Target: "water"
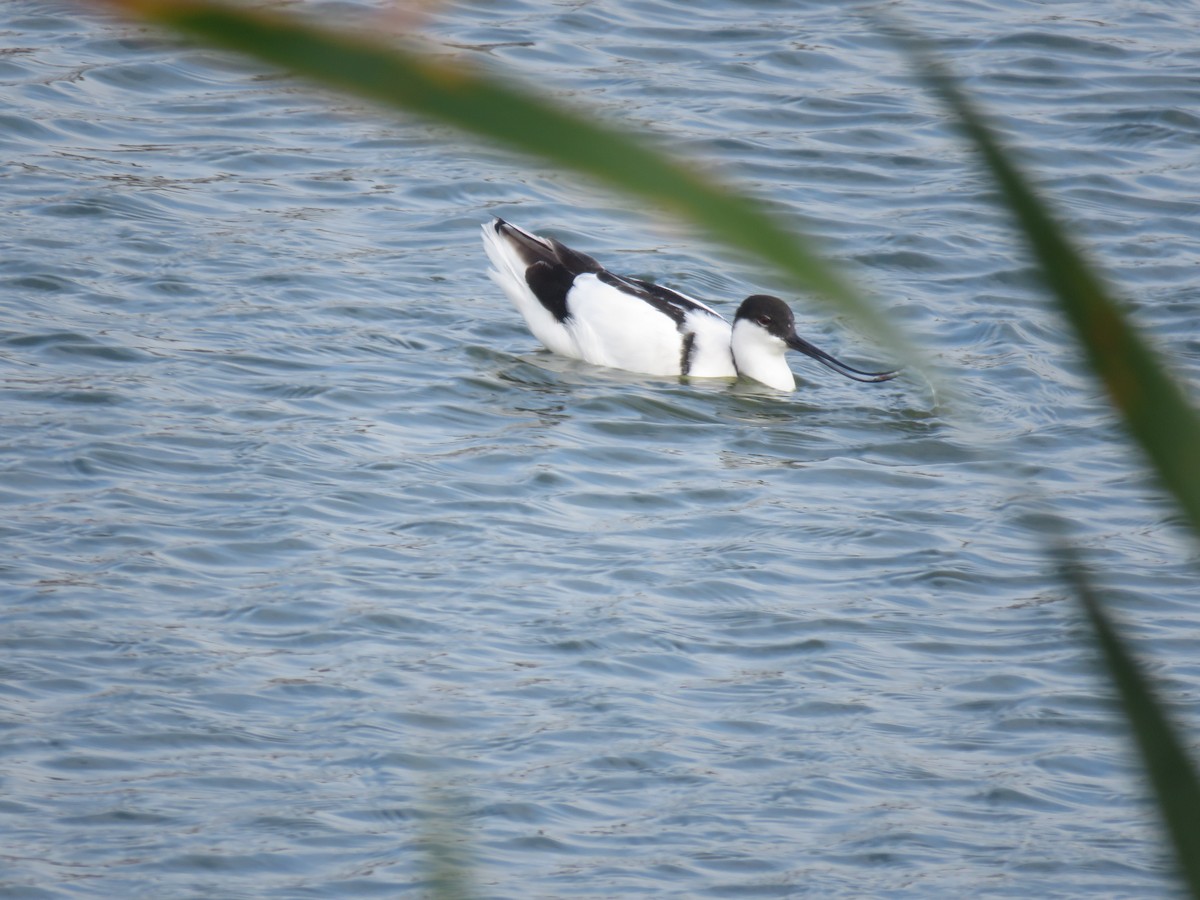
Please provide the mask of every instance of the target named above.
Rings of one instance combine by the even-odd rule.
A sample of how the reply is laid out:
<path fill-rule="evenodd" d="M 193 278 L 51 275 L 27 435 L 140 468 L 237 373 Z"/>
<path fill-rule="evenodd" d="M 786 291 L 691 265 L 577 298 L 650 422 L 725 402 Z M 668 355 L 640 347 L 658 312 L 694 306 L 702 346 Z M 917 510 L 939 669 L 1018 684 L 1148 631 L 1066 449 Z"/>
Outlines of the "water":
<path fill-rule="evenodd" d="M 683 384 L 596 369 L 543 354 L 486 273 L 477 227 L 493 213 L 556 235 L 614 265 L 732 308 L 745 293 L 785 289 L 750 265 L 586 182 L 428 125 L 313 93 L 286 77 L 61 3 L 12 0 L 0 9 L 0 205 L 2 623 L 0 627 L 0 897 L 357 897 L 424 893 L 440 841 L 469 858 L 477 897 L 1173 897 L 1152 810 L 1071 600 L 1051 577 L 1035 525 L 1046 510 L 1067 517 L 1178 713 L 1196 735 L 1196 556 L 1087 379 L 971 159 L 891 45 L 842 4 L 465 3 L 439 8 L 425 30 L 469 58 L 486 58 L 710 162 L 824 241 L 926 349 L 964 399 L 948 411 L 918 379 L 858 386 L 797 359 L 803 390 L 788 398 L 749 385 Z M 1185 379 L 1200 380 L 1197 198 L 1200 77 L 1196 10 L 1187 4 L 925 3 L 899 7 L 955 63 Z M 886 364 L 886 353 L 819 308 L 798 303 L 802 333 L 853 363 Z M 327 4 L 341 20 L 371 8 Z"/>

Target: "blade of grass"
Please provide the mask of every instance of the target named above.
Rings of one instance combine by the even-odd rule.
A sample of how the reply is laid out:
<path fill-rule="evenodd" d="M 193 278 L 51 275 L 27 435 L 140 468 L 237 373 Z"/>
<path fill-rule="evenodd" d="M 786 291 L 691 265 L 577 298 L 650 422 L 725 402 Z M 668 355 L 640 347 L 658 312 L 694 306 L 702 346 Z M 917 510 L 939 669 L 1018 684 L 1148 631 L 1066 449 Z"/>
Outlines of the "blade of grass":
<path fill-rule="evenodd" d="M 985 162 L 1031 248 L 1042 273 L 1084 348 L 1089 362 L 1130 431 L 1149 458 L 1162 483 L 1177 502 L 1198 536 L 1200 527 L 1200 416 L 1147 341 L 1140 335 L 1100 278 L 1036 194 L 973 104 L 959 88 L 949 71 L 906 35 L 903 41 L 921 73 L 951 110 Z"/>
<path fill-rule="evenodd" d="M 109 4 L 206 42 L 294 71 L 319 83 L 450 124 L 589 175 L 691 220 L 730 246 L 769 263 L 797 284 L 840 310 L 849 312 L 876 338 L 886 343 L 908 362 L 918 361 L 917 354 L 894 326 L 790 230 L 783 228 L 762 203 L 740 195 L 694 168 L 673 161 L 649 143 L 581 113 L 574 113 L 533 92 L 459 60 L 446 61 L 363 34 L 317 27 L 285 14 L 240 8 L 207 0 L 109 0 Z"/>
<path fill-rule="evenodd" d="M 1086 572 L 1071 550 L 1064 548 L 1060 550 L 1061 569 L 1064 577 L 1072 586 L 1085 611 L 1100 653 L 1103 667 L 1116 689 L 1122 710 L 1128 720 L 1174 850 L 1179 871 L 1192 896 L 1200 899 L 1200 776 L 1184 749 L 1182 741 L 1142 670 L 1092 587 Z"/>

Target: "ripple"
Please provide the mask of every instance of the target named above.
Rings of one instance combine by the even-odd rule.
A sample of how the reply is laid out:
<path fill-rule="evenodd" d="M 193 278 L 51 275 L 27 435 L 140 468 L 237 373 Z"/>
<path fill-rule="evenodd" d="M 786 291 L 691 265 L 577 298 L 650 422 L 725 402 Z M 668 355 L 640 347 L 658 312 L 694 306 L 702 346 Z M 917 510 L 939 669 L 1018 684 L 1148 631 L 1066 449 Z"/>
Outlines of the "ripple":
<path fill-rule="evenodd" d="M 846 261 L 927 346 L 958 395 L 950 411 L 916 376 L 881 386 L 851 385 L 797 360 L 802 390 L 786 398 L 748 384 L 686 383 L 597 369 L 543 353 L 484 273 L 476 226 L 494 211 L 729 309 L 756 290 L 787 294 L 812 340 L 854 360 L 883 363 L 887 352 L 762 272 L 582 181 L 420 123 L 309 95 L 297 81 L 122 25 L 15 0 L 0 15 L 15 50 L 2 53 L 4 254 L 0 381 L 8 415 L 0 443 L 2 685 L 9 891 L 56 896 L 79 892 L 224 896 L 393 896 L 427 890 L 434 842 L 465 850 L 483 893 L 567 896 L 967 896 L 985 882 L 995 894 L 1077 896 L 1162 894 L 1167 878 L 1119 721 L 1097 679 L 1072 600 L 1052 581 L 1032 531 L 1053 511 L 1068 515 L 1185 722 L 1195 682 L 1194 551 L 1136 463 L 1039 291 L 1038 281 L 969 155 L 893 46 L 856 13 L 834 5 L 619 3 L 550 7 L 525 1 L 438 7 L 427 26 L 448 51 L 502 62 L 559 95 L 639 126 L 765 197 Z M 1180 10 L 1120 8 L 1091 19 L 990 2 L 918 4 L 905 13 L 947 51 L 1154 336 L 1194 373 L 1195 267 L 1195 54 Z"/>

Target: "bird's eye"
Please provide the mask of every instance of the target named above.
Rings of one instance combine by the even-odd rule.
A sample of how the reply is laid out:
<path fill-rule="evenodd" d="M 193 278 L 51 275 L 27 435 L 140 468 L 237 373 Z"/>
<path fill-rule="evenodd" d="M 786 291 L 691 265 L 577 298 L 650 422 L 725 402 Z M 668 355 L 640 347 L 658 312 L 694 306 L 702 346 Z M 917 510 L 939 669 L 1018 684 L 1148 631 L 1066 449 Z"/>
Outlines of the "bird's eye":
<path fill-rule="evenodd" d="M 770 316 L 763 316 L 757 317 L 757 324 L 765 327 L 769 327 L 772 321 Z"/>

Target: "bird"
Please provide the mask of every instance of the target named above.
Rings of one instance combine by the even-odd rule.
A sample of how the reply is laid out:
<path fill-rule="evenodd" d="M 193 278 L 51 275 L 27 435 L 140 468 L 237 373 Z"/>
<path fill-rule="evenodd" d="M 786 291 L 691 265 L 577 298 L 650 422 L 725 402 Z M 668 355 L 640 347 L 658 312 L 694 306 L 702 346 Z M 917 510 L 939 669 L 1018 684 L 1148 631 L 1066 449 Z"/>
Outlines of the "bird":
<path fill-rule="evenodd" d="M 804 353 L 837 373 L 859 382 L 882 382 L 894 378 L 900 371 L 870 372 L 851 367 L 796 334 L 793 312 L 780 297 L 754 293 L 740 303 L 732 324 L 706 304 L 664 286 L 638 278 L 614 274 L 589 255 L 570 248 L 555 239 L 539 236 L 497 217 L 482 226 L 484 248 L 491 263 L 490 276 L 518 308 L 532 334 L 551 352 L 597 365 L 650 375 L 695 378 L 747 378 L 781 391 L 793 391 L 797 385 L 785 355 L 789 349 Z"/>

